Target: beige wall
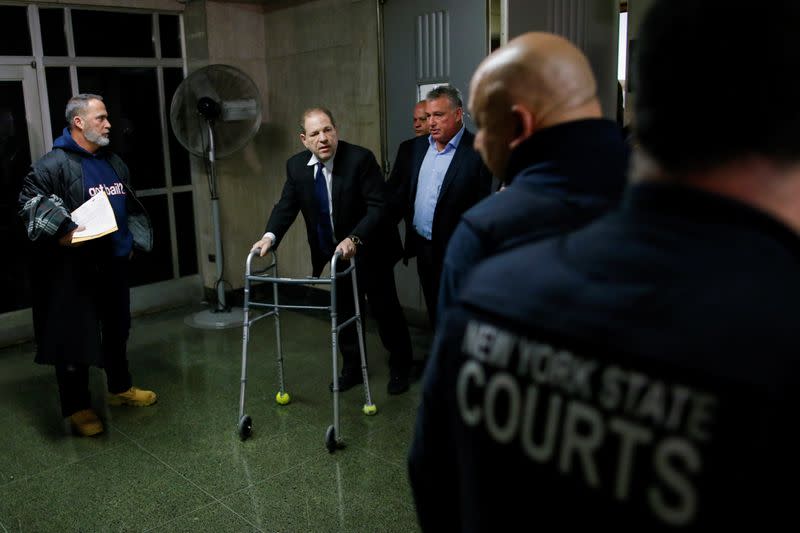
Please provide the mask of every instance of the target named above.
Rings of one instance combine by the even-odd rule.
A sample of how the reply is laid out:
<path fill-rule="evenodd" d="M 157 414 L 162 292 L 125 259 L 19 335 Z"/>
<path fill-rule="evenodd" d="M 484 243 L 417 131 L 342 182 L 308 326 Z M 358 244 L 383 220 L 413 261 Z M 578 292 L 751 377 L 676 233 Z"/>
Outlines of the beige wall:
<path fill-rule="evenodd" d="M 263 117 L 260 132 L 243 150 L 218 163 L 222 235 L 225 257 L 225 279 L 236 289 L 243 285 L 244 261 L 252 243 L 260 237 L 273 206 L 279 198 L 285 179 L 285 161 L 303 148 L 299 138 L 298 117 L 307 106 L 322 105 L 332 109 L 341 139 L 368 147 L 380 158 L 377 41 L 377 19 L 375 0 L 319 0 L 293 7 L 267 12 L 253 4 L 190 2 L 186 11 L 187 52 L 190 69 L 212 63 L 225 63 L 238 67 L 252 77 L 262 92 Z M 200 160 L 195 157 L 194 173 L 201 272 L 205 287 L 212 287 L 216 278 L 216 266 L 207 259 L 214 251 L 213 231 L 205 176 Z M 299 277 L 311 274 L 310 259 L 303 220 L 300 215 L 279 248 L 281 275 Z M 203 47 L 196 44 L 202 31 L 207 31 L 207 58 L 203 58 Z M 201 27 L 205 11 L 205 30 Z"/>

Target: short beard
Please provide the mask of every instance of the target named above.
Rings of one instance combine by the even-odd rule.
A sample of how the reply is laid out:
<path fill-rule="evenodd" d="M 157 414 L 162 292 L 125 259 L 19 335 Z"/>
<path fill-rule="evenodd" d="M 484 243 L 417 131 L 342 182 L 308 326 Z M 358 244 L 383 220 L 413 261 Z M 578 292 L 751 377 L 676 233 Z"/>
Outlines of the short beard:
<path fill-rule="evenodd" d="M 106 136 L 98 133 L 87 131 L 83 133 L 87 140 L 101 147 L 105 147 L 110 143 L 110 139 Z"/>

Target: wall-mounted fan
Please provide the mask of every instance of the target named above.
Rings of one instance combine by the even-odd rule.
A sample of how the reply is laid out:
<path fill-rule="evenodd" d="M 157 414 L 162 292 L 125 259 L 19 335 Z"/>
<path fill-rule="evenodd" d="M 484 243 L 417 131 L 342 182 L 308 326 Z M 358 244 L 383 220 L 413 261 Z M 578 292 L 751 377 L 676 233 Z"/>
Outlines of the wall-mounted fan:
<path fill-rule="evenodd" d="M 216 289 L 217 301 L 215 309 L 194 314 L 192 326 L 218 328 L 230 327 L 241 324 L 243 317 L 241 311 L 232 309 L 226 304 L 225 283 L 223 276 L 224 260 L 220 226 L 219 201 L 215 163 L 217 159 L 226 157 L 241 149 L 257 132 L 261 124 L 261 104 L 258 89 L 253 81 L 239 69 L 226 65 L 212 64 L 193 72 L 180 84 L 173 97 L 170 109 L 170 122 L 176 138 L 190 153 L 204 158 L 211 201 L 217 272 Z"/>

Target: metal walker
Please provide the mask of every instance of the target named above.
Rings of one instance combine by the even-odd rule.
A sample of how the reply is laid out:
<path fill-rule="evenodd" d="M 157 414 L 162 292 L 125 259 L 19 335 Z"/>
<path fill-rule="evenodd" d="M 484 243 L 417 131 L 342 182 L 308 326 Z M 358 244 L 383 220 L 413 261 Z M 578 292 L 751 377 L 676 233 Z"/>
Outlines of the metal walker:
<path fill-rule="evenodd" d="M 339 426 L 339 385 L 337 349 L 337 339 L 339 331 L 353 323 L 356 325 L 365 395 L 365 403 L 361 409 L 364 414 L 370 416 L 377 413 L 377 406 L 372 402 L 369 385 L 357 284 L 355 260 L 349 259 L 350 265 L 341 272 L 337 272 L 337 264 L 341 257 L 341 253 L 337 252 L 330 262 L 330 278 L 314 277 L 299 279 L 279 277 L 275 252 L 270 250 L 272 263 L 261 270 L 253 272 L 251 265 L 254 257 L 260 257 L 258 251 L 250 251 L 246 261 L 243 311 L 244 315 L 238 434 L 243 441 L 252 434 L 252 418 L 244 412 L 247 375 L 247 352 L 251 325 L 265 317 L 274 316 L 276 333 L 279 386 L 275 399 L 279 405 L 287 405 L 290 401 L 290 395 L 285 389 L 280 323 L 280 309 L 328 310 L 331 318 L 331 331 L 333 386 L 333 424 L 326 430 L 325 445 L 330 453 L 343 446 Z M 278 304 L 278 284 L 293 285 L 330 285 L 331 302 L 330 306 L 311 306 Z M 336 298 L 336 279 L 347 275 L 351 276 L 354 301 L 355 314 L 339 325 L 337 321 Z M 260 303 L 250 301 L 250 290 L 252 282 L 262 282 L 273 283 L 273 303 Z M 271 310 L 250 320 L 250 307 Z"/>

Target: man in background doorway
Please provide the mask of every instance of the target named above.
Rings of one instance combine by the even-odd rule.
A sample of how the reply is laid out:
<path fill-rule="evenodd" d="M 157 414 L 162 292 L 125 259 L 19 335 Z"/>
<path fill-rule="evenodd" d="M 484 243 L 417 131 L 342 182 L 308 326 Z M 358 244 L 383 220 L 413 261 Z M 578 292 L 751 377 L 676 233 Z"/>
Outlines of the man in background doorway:
<path fill-rule="evenodd" d="M 428 118 L 426 108 L 426 100 L 421 100 L 415 104 L 413 111 L 413 125 L 414 133 L 417 137 L 429 134 L 430 130 L 428 123 Z"/>
<path fill-rule="evenodd" d="M 429 130 L 427 111 L 427 101 L 423 99 L 416 103 L 412 111 L 412 117 L 413 129 L 415 137 L 402 141 L 399 146 L 392 167 L 388 183 L 389 196 L 387 198 L 387 207 L 391 219 L 391 223 L 396 225 L 404 218 L 406 199 L 397 197 L 397 190 L 401 184 L 403 177 L 411 175 L 411 168 L 413 164 L 413 146 L 417 138 L 429 135 Z"/>
<path fill-rule="evenodd" d="M 426 97 L 429 135 L 417 137 L 410 142 L 409 164 L 395 165 L 389 180 L 390 188 L 394 191 L 396 219 L 405 218 L 406 224 L 404 259 L 417 258 L 417 268 L 428 313 L 431 329 L 435 327 L 439 283 L 446 246 L 461 216 L 464 212 L 489 194 L 491 185 L 491 174 L 473 147 L 474 135 L 465 128 L 463 106 L 460 92 L 454 87 L 444 85 L 431 90 Z"/>

